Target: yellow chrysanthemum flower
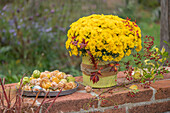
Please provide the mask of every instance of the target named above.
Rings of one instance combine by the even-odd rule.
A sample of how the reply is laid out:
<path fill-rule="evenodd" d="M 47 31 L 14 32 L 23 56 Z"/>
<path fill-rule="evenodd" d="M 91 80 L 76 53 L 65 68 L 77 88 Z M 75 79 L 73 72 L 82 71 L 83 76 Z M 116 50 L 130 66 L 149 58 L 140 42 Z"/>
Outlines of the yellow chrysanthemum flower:
<path fill-rule="evenodd" d="M 141 31 L 139 27 L 137 26 L 135 22 L 131 22 L 130 20 L 126 20 L 114 15 L 102 15 L 94 14 L 89 16 L 80 18 L 79 20 L 71 24 L 67 35 L 68 39 L 65 44 L 66 48 L 66 49 L 70 50 L 70 55 L 79 55 L 83 54 L 84 55 L 89 55 L 85 52 L 89 51 L 92 53 L 91 54 L 97 58 L 101 59 L 105 61 L 119 61 L 125 56 L 129 56 L 131 53 L 131 51 L 134 47 L 137 52 L 141 50 L 142 46 L 141 45 Z"/>

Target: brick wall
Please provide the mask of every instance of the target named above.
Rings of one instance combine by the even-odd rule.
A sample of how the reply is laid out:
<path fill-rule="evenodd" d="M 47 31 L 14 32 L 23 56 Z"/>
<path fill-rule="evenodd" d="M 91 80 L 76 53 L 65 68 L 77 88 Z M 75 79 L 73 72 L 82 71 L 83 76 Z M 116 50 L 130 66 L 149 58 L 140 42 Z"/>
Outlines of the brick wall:
<path fill-rule="evenodd" d="M 127 88 L 123 87 L 117 87 L 113 88 L 106 93 L 105 93 L 100 96 L 98 95 L 108 90 L 108 88 L 102 89 L 93 89 L 93 92 L 87 94 L 85 90 L 84 91 L 84 86 L 80 84 L 78 91 L 70 95 L 58 97 L 49 112 L 52 113 L 61 113 L 65 112 L 76 113 L 81 113 L 85 112 L 92 113 L 103 113 L 101 112 L 110 113 L 159 113 L 163 112 L 170 111 L 170 73 L 169 73 L 165 75 L 165 79 L 157 81 L 156 82 L 151 84 L 150 88 L 145 89 L 140 85 L 142 84 L 135 84 L 139 87 L 139 92 L 136 93 L 134 97 L 129 96 L 129 91 Z M 118 84 L 121 84 L 128 81 L 125 81 L 122 71 L 118 75 Z M 28 105 L 33 102 L 34 98 L 33 97 L 31 98 L 25 97 L 24 100 L 27 104 Z M 43 99 L 44 98 L 38 98 L 36 102 L 34 108 L 35 112 L 37 108 Z M 44 113 L 45 109 L 49 106 L 50 102 L 44 104 L 39 112 Z M 82 82 L 82 77 L 76 77 L 76 81 Z M 13 87 L 17 84 L 9 84 L 5 87 L 11 86 Z M 11 94 L 14 96 L 15 94 L 16 93 Z M 29 110 L 31 109 L 27 109 L 25 110 Z M 49 97 L 47 100 L 50 99 Z M 128 87 L 131 85 L 127 86 Z M 23 107 L 26 108 L 28 107 Z"/>

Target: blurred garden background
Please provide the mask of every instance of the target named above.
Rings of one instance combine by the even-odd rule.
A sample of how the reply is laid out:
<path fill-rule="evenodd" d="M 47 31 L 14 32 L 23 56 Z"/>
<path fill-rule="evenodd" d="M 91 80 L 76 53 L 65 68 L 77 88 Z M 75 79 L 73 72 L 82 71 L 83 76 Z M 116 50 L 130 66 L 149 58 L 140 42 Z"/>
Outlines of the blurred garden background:
<path fill-rule="evenodd" d="M 75 76 L 81 76 L 80 67 L 81 57 L 70 57 L 67 50 L 65 48 L 65 42 L 67 38 L 67 30 L 69 29 L 69 25 L 81 17 L 90 15 L 91 14 L 110 14 L 117 15 L 120 17 L 125 18 L 129 17 L 132 21 L 136 20 L 141 29 L 143 36 L 150 35 L 155 37 L 155 44 L 159 48 L 160 38 L 160 5 L 159 0 L 0 0 L 0 76 L 1 78 L 5 77 L 7 82 L 6 83 L 18 82 L 24 73 L 30 77 L 33 70 L 37 69 L 41 71 L 49 70 L 50 71 L 57 69 L 64 72 L 69 73 Z M 131 56 L 123 60 L 131 59 Z"/>

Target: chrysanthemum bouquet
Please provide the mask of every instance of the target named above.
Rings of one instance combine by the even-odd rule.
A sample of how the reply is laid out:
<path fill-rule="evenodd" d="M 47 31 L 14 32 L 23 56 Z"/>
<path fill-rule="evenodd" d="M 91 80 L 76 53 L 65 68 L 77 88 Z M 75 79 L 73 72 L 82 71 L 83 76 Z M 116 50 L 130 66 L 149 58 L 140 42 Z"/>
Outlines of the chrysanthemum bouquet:
<path fill-rule="evenodd" d="M 66 47 L 69 51 L 70 55 L 79 55 L 88 56 L 90 55 L 99 60 L 108 61 L 119 61 L 125 56 L 129 56 L 131 53 L 131 49 L 135 49 L 137 52 L 141 50 L 142 46 L 141 45 L 141 31 L 139 27 L 137 26 L 136 22 L 132 22 L 127 18 L 126 20 L 114 15 L 100 15 L 94 14 L 89 16 L 81 18 L 77 21 L 71 24 L 67 35 L 68 39 L 66 42 Z"/>
<path fill-rule="evenodd" d="M 142 47 L 141 44 L 141 31 L 139 27 L 137 26 L 136 22 L 131 22 L 130 19 L 123 19 L 113 15 L 100 15 L 94 14 L 89 16 L 81 18 L 77 21 L 71 24 L 67 35 L 68 39 L 66 42 L 66 48 L 69 50 L 70 56 L 73 55 L 82 55 L 83 57 L 82 59 L 81 70 L 83 73 L 83 82 L 91 86 L 96 87 L 108 87 L 116 85 L 116 81 L 117 77 L 116 77 L 118 62 L 124 57 L 130 55 L 132 50 L 140 51 Z M 103 78 L 99 80 L 99 78 Z M 93 81 L 93 83 L 90 82 Z M 93 84 L 96 83 L 95 85 Z"/>

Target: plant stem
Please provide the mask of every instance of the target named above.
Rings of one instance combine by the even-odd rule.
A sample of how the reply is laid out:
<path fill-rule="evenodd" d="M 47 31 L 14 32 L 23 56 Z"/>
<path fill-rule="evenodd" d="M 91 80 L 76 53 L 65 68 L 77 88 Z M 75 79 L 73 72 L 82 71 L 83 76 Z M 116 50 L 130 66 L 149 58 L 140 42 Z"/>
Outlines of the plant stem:
<path fill-rule="evenodd" d="M 32 106 L 32 108 L 37 99 L 40 92 L 40 89 L 36 96 L 36 98 L 35 98 L 33 103 Z"/>
<path fill-rule="evenodd" d="M 44 102 L 47 97 L 49 93 L 49 91 L 48 91 L 45 96 L 43 100 L 37 110 L 36 113 L 38 113 L 40 108 L 44 103 Z"/>
<path fill-rule="evenodd" d="M 53 101 L 47 109 L 45 113 L 47 113 L 50 108 L 51 108 L 55 101 L 58 97 L 60 93 L 61 93 L 63 88 L 61 89 L 60 90 L 60 91 L 54 99 Z"/>
<path fill-rule="evenodd" d="M 5 90 L 4 85 L 2 82 L 1 78 L 0 77 L 0 81 L 3 92 L 4 95 L 7 103 L 8 105 L 8 109 L 10 106 L 9 101 L 7 97 L 7 95 Z"/>

